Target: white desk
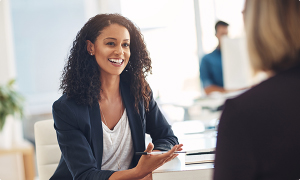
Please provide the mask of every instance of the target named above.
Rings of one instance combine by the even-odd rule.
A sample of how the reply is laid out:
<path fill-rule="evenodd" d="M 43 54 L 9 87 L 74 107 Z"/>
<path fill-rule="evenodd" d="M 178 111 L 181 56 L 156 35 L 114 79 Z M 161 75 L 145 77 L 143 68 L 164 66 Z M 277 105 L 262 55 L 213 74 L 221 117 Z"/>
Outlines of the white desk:
<path fill-rule="evenodd" d="M 213 169 L 214 168 L 213 163 L 196 164 L 190 165 L 185 165 L 184 158 L 185 155 L 180 155 L 171 161 L 165 164 L 153 172 L 153 180 L 169 180 L 167 179 L 174 180 L 195 180 L 199 179 L 204 180 L 210 180 L 212 179 Z M 183 156 L 183 158 L 181 157 L 179 156 Z"/>
<path fill-rule="evenodd" d="M 153 180 L 195 180 L 199 179 L 204 180 L 211 180 L 213 172 L 214 164 L 212 163 L 195 164 L 189 165 L 185 165 L 185 154 L 181 154 L 171 161 L 165 164 L 153 172 Z M 206 132 L 196 134 L 184 135 L 178 136 L 179 142 L 183 144 L 183 151 L 190 151 L 198 149 L 205 149 L 214 148 L 216 145 L 216 131 L 204 131 Z"/>

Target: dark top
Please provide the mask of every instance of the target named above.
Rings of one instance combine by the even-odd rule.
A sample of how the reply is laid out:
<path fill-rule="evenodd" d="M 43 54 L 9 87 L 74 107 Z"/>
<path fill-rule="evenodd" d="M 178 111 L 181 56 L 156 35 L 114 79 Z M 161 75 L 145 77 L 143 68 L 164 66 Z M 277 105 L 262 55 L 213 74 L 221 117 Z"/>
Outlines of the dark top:
<path fill-rule="evenodd" d="M 215 180 L 289 180 L 300 179 L 300 84 L 300 67 L 299 65 L 288 70 L 281 72 L 253 88 L 236 98 L 232 99 L 226 101 L 224 110 L 220 120 L 217 140 L 214 179 Z"/>
<path fill-rule="evenodd" d="M 58 166 L 51 180 L 69 180 L 73 179 L 80 180 L 101 180 L 108 179 L 114 171 L 105 170 L 101 170 L 103 147 L 103 133 L 100 112 L 98 103 L 94 103 L 92 107 L 81 105 L 77 105 L 74 100 L 70 99 L 64 94 L 53 105 L 53 110 L 54 126 L 56 130 L 58 141 L 62 154 L 62 156 Z M 162 114 L 152 96 L 152 94 L 149 106 L 149 112 L 145 112 L 143 101 L 140 101 L 138 108 L 139 108 L 139 115 L 134 106 L 134 98 L 130 92 L 129 85 L 125 82 L 123 82 L 121 77 L 121 81 L 120 85 L 122 98 L 126 109 L 131 130 L 134 149 L 134 152 L 140 152 L 145 150 L 145 133 L 150 134 L 154 145 L 154 149 L 163 150 L 170 150 L 178 141 L 171 128 Z M 132 162 L 132 166 L 135 167 L 139 160 L 140 156 L 134 156 Z"/>
<path fill-rule="evenodd" d="M 222 87 L 224 86 L 223 80 L 223 76 L 222 59 L 221 53 L 220 49 L 217 48 L 212 52 L 204 56 L 203 57 L 200 64 L 200 77 L 202 84 L 203 88 L 205 88 L 208 86 L 212 85 L 216 85 Z"/>

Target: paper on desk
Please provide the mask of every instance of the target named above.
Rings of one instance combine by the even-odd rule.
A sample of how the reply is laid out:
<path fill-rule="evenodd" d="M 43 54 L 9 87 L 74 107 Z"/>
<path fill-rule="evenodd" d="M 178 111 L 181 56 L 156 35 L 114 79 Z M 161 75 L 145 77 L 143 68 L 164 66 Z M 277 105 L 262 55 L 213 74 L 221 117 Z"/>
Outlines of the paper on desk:
<path fill-rule="evenodd" d="M 190 149 L 186 150 L 187 149 L 183 150 L 187 152 L 186 155 L 189 156 L 191 156 L 188 154 L 192 154 L 206 152 L 210 152 L 215 151 L 215 148 L 208 148 L 204 149 L 192 149 L 188 150 Z"/>

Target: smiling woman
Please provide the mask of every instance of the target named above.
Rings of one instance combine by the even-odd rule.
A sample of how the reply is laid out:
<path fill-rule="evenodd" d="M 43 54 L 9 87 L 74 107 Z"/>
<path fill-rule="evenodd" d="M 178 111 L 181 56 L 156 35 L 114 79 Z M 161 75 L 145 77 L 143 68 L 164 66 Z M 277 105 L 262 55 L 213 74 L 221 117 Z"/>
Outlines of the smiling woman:
<path fill-rule="evenodd" d="M 96 102 L 102 98 L 99 92 L 102 81 L 99 81 L 100 74 L 107 70 L 105 66 L 99 68 L 100 63 L 102 58 L 113 59 L 118 56 L 123 52 L 123 56 L 128 59 L 127 63 L 122 66 L 123 68 L 118 74 L 122 76 L 126 74 L 131 77 L 131 83 L 135 85 L 130 88 L 135 98 L 135 104 L 136 108 L 140 98 L 145 99 L 145 107 L 147 108 L 148 104 L 146 99 L 149 99 L 150 88 L 145 78 L 150 71 L 151 74 L 151 60 L 149 56 L 141 34 L 138 28 L 134 26 L 132 22 L 121 16 L 113 14 L 108 16 L 102 15 L 98 15 L 88 21 L 77 35 L 72 47 L 68 62 L 65 67 L 62 78 L 60 89 L 70 97 L 75 98 L 78 104 L 90 105 Z M 75 66 L 84 66 L 87 68 L 75 68 Z M 108 54 L 106 54 L 113 50 L 116 54 Z M 76 80 L 76 85 L 71 83 Z M 124 73 L 121 73 L 125 67 Z M 94 75 L 98 73 L 98 77 Z M 122 52 L 116 52 L 121 50 Z M 87 82 L 91 82 L 88 85 Z"/>
<path fill-rule="evenodd" d="M 74 42 L 62 75 L 61 88 L 64 94 L 53 104 L 53 117 L 59 145 L 62 152 L 62 156 L 57 169 L 51 179 L 55 180 L 62 179 L 136 179 L 151 179 L 152 171 L 177 156 L 173 152 L 182 150 L 182 145 L 178 145 L 177 137 L 173 133 L 170 126 L 161 112 L 153 98 L 152 92 L 145 78 L 151 70 L 151 62 L 141 34 L 137 27 L 129 20 L 119 14 L 100 14 L 90 19 L 78 33 Z M 134 152 L 144 151 L 148 152 L 164 150 L 169 152 L 161 155 L 134 156 Z M 152 140 L 145 151 L 145 133 L 151 134 Z"/>
<path fill-rule="evenodd" d="M 128 63 L 130 55 L 130 36 L 128 30 L 123 26 L 117 24 L 113 24 L 103 29 L 101 34 L 97 38 L 94 44 L 89 40 L 87 40 L 87 51 L 92 55 L 94 55 L 97 62 L 100 67 L 100 71 L 102 83 L 107 77 L 104 76 L 120 75 Z"/>

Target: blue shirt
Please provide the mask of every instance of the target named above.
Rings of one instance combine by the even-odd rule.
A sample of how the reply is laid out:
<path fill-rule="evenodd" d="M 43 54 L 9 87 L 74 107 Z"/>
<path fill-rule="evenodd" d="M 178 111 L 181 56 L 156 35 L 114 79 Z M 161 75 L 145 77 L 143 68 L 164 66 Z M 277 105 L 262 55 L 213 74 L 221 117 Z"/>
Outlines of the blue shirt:
<path fill-rule="evenodd" d="M 212 85 L 216 85 L 222 87 L 224 86 L 223 81 L 223 77 L 222 60 L 221 53 L 220 49 L 215 49 L 214 51 L 204 56 L 201 61 L 200 68 L 200 78 L 204 89 L 205 87 Z"/>

